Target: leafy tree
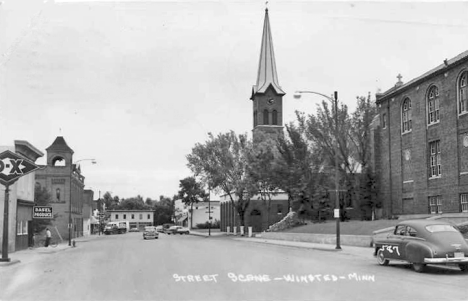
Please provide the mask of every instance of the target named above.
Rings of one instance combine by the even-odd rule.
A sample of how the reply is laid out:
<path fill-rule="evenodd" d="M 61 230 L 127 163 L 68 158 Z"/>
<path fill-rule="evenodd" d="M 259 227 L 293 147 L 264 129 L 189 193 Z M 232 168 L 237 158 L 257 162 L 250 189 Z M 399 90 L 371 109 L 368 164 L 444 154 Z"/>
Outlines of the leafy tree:
<path fill-rule="evenodd" d="M 137 197 L 131 198 L 126 199 L 122 201 L 117 205 L 113 207 L 113 209 L 120 210 L 146 210 L 150 209 L 150 207 L 144 203 L 142 197 L 138 196 Z"/>
<path fill-rule="evenodd" d="M 155 210 L 154 221 L 155 225 L 160 225 L 166 223 L 170 223 L 173 221 L 174 213 L 174 199 L 169 198 L 161 195 L 159 199 L 159 201 L 154 202 L 153 209 Z"/>
<path fill-rule="evenodd" d="M 337 163 L 339 174 L 340 187 L 346 188 L 347 199 L 362 199 L 363 195 L 372 195 L 373 191 L 366 191 L 373 188 L 373 175 L 369 174 L 363 177 L 355 175 L 370 172 L 369 166 L 370 160 L 370 129 L 372 121 L 376 114 L 376 109 L 369 97 L 357 97 L 357 108 L 350 116 L 346 105 L 339 104 L 336 113 L 334 107 L 330 108 L 328 102 L 324 100 L 318 108 L 316 115 L 298 115 L 298 119 L 299 125 L 306 135 L 307 139 L 317 147 L 323 158 L 326 158 L 330 170 Z M 345 204 L 340 204 L 341 208 Z"/>
<path fill-rule="evenodd" d="M 322 195 L 324 194 L 317 192 L 326 189 L 326 182 L 323 174 L 318 171 L 322 171 L 322 161 L 319 150 L 312 144 L 308 141 L 302 129 L 292 123 L 286 126 L 286 135 L 277 140 L 278 157 L 274 173 L 277 184 L 281 189 L 288 193 L 289 206 L 293 211 L 297 212 L 302 216 L 308 214 L 313 207 L 318 210 L 319 214 L 325 207 Z"/>
<path fill-rule="evenodd" d="M 360 163 L 362 176 L 360 177 L 358 194 L 361 201 L 361 207 L 367 207 L 371 208 L 372 218 L 375 216 L 375 208 L 381 205 L 378 200 L 375 185 L 375 176 L 371 168 L 371 126 L 374 119 L 377 114 L 377 109 L 375 105 L 371 100 L 369 92 L 368 97 L 357 97 L 357 107 L 351 118 L 352 126 L 349 133 L 349 139 L 355 151 L 353 151 L 355 160 Z M 367 218 L 365 215 L 363 218 Z"/>
<path fill-rule="evenodd" d="M 116 199 L 112 197 L 111 192 L 109 192 L 107 191 L 103 196 L 103 201 L 105 205 L 106 210 L 109 209 L 115 209 L 115 208 L 118 204 L 118 197 L 116 201 Z"/>
<path fill-rule="evenodd" d="M 209 132 L 209 139 L 203 144 L 197 143 L 193 149 L 191 154 L 187 155 L 188 166 L 196 176 L 200 176 L 203 182 L 214 190 L 224 192 L 229 199 L 231 204 L 238 214 L 240 219 L 240 224 L 244 227 L 244 218 L 245 212 L 249 204 L 253 189 L 247 170 L 247 160 L 246 156 L 248 151 L 252 147 L 252 143 L 247 139 L 247 135 L 237 135 L 232 131 L 215 136 Z"/>
<path fill-rule="evenodd" d="M 41 187 L 40 185 L 36 185 L 35 188 L 34 201 L 36 206 L 48 206 L 52 200 L 52 196 L 49 192 L 46 187 Z M 50 226 L 53 220 L 57 217 L 58 217 L 58 213 L 53 215 L 53 219 L 34 219 L 33 222 L 33 233 L 39 233 L 43 231 L 49 226 Z"/>
<path fill-rule="evenodd" d="M 275 163 L 277 155 L 276 140 L 269 135 L 261 132 L 256 134 L 253 146 L 250 150 L 246 152 L 248 161 L 247 168 L 253 189 L 252 193 L 258 196 L 259 200 L 262 200 L 264 204 L 266 204 L 268 213 L 267 217 L 268 219 L 267 224 L 270 225 L 270 216 L 272 197 L 278 194 L 279 190 L 279 186 L 275 177 L 276 167 Z"/>
<path fill-rule="evenodd" d="M 201 201 L 205 200 L 208 196 L 207 192 L 202 188 L 203 184 L 196 181 L 195 177 L 187 177 L 179 181 L 179 187 L 180 189 L 178 193 L 179 198 L 181 199 L 183 203 L 190 206 L 191 222 L 190 228 L 194 227 L 192 223 L 193 221 L 193 205 Z"/>

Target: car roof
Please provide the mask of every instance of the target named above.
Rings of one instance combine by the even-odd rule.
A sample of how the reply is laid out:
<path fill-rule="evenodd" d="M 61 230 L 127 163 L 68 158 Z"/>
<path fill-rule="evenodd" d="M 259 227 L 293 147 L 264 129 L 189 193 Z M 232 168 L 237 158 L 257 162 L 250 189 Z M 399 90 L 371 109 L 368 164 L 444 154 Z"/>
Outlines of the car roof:
<path fill-rule="evenodd" d="M 453 224 L 444 220 L 436 219 L 429 220 L 425 219 L 419 219 L 417 220 L 408 220 L 402 221 L 397 224 L 397 226 L 401 225 L 405 225 L 410 226 L 417 228 L 421 228 L 430 225 L 441 225 L 443 224 L 448 225 L 452 225 L 453 227 Z"/>

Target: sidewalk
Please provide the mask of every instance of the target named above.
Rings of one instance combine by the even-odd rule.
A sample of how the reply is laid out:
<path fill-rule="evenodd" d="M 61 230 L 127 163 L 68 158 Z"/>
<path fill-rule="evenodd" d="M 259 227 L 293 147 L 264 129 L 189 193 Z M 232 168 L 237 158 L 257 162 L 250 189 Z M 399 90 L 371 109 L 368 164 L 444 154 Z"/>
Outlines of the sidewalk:
<path fill-rule="evenodd" d="M 9 262 L 0 262 L 0 270 L 5 267 L 21 263 L 23 264 L 33 262 L 39 259 L 43 256 L 48 254 L 52 254 L 74 248 L 73 245 L 73 239 L 75 242 L 75 246 L 78 247 L 80 242 L 88 241 L 100 237 L 99 235 L 90 235 L 92 236 L 80 237 L 72 239 L 72 246 L 68 246 L 68 241 L 64 241 L 58 244 L 57 247 L 44 247 L 30 248 L 10 253 L 8 253 Z"/>
<path fill-rule="evenodd" d="M 226 237 L 234 239 L 232 240 L 244 241 L 253 243 L 257 243 L 270 244 L 309 249 L 332 252 L 339 252 L 344 254 L 348 254 L 356 256 L 373 257 L 373 248 L 369 247 L 360 247 L 356 246 L 340 245 L 341 249 L 336 249 L 336 244 L 329 244 L 306 242 L 271 239 L 268 239 L 260 237 L 245 237 L 238 235 L 229 234 L 225 232 L 220 232 L 219 229 L 211 232 L 211 237 Z M 190 234 L 192 235 L 208 237 L 208 232 L 196 230 L 191 230 Z"/>

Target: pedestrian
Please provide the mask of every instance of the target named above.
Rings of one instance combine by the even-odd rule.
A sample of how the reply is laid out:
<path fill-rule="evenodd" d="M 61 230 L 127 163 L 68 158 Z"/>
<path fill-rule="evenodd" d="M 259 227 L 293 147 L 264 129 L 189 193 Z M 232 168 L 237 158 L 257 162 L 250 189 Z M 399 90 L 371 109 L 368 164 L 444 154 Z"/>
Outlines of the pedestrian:
<path fill-rule="evenodd" d="M 48 247 L 50 243 L 51 237 L 51 233 L 49 229 L 47 227 L 46 230 L 46 234 L 45 247 Z"/>

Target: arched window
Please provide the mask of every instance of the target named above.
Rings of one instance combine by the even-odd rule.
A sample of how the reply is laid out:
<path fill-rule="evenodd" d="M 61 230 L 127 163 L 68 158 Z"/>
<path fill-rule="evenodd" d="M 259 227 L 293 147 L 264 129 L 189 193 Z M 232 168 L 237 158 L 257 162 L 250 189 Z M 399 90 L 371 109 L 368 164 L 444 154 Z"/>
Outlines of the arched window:
<path fill-rule="evenodd" d="M 278 125 L 278 112 L 275 110 L 273 110 L 272 115 L 272 124 L 274 125 Z"/>
<path fill-rule="evenodd" d="M 253 120 L 254 118 L 254 127 L 258 126 L 257 125 L 257 111 L 254 111 Z"/>
<path fill-rule="evenodd" d="M 428 116 L 428 124 L 431 124 L 439 122 L 439 94 L 438 89 L 436 86 L 432 86 L 429 90 L 428 97 L 427 95 Z"/>
<path fill-rule="evenodd" d="M 459 114 L 462 114 L 468 112 L 468 71 L 464 71 L 458 82 L 458 96 L 459 110 Z"/>
<path fill-rule="evenodd" d="M 403 101 L 402 108 L 402 133 L 410 132 L 412 129 L 412 121 L 411 104 L 411 100 L 408 98 L 407 98 Z"/>
<path fill-rule="evenodd" d="M 263 112 L 263 123 L 264 125 L 268 125 L 269 123 L 269 114 L 268 110 L 265 109 Z"/>

